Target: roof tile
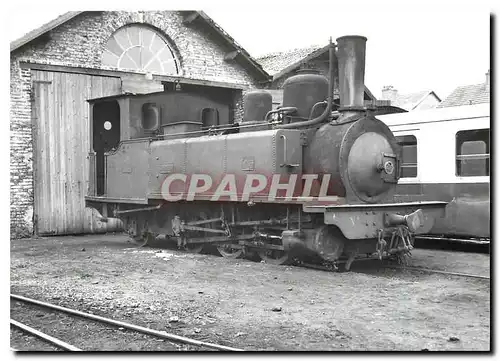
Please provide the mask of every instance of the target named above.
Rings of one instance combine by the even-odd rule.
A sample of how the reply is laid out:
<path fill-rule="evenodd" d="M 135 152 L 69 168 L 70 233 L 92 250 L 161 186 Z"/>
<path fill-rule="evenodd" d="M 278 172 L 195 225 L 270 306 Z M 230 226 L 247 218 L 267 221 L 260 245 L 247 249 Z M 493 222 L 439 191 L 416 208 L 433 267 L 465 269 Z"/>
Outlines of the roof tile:
<path fill-rule="evenodd" d="M 469 85 L 457 87 L 443 102 L 438 105 L 438 108 L 459 106 L 466 105 L 470 105 L 490 102 L 490 87 L 484 83 L 480 83 L 482 84 Z"/>
<path fill-rule="evenodd" d="M 274 75 L 278 73 L 282 70 L 292 65 L 306 57 L 316 51 L 323 47 L 319 45 L 313 45 L 308 47 L 302 48 L 298 48 L 281 52 L 276 52 L 267 54 L 256 58 L 257 62 L 261 64 L 265 71 L 269 73 L 270 75 Z"/>

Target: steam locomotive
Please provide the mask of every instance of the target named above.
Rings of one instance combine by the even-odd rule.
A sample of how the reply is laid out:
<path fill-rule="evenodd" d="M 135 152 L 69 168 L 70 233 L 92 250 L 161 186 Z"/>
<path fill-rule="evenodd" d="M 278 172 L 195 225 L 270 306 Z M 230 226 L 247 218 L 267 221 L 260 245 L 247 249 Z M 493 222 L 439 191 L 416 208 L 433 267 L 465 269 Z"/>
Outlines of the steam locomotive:
<path fill-rule="evenodd" d="M 366 38 L 359 36 L 343 36 L 329 47 L 329 78 L 309 72 L 300 73 L 287 79 L 283 86 L 283 105 L 273 111 L 271 95 L 264 90 L 249 91 L 245 96 L 243 121 L 235 124 L 230 117 L 230 107 L 204 94 L 189 92 L 164 92 L 141 95 L 125 95 L 89 100 L 93 138 L 90 153 L 90 186 L 85 205 L 95 208 L 103 217 L 118 217 L 135 240 L 166 239 L 191 252 L 200 252 L 205 246 L 215 246 L 222 256 L 232 258 L 256 254 L 267 263 L 284 264 L 294 259 L 309 256 L 317 257 L 334 266 L 342 259 L 348 271 L 357 255 L 378 253 L 380 259 L 389 256 L 404 258 L 413 247 L 413 234 L 428 232 L 437 217 L 443 217 L 446 203 L 438 201 L 394 203 L 393 193 L 401 173 L 400 168 L 401 151 L 392 132 L 363 104 Z M 333 92 L 335 73 L 339 74 L 340 107 L 334 111 Z"/>

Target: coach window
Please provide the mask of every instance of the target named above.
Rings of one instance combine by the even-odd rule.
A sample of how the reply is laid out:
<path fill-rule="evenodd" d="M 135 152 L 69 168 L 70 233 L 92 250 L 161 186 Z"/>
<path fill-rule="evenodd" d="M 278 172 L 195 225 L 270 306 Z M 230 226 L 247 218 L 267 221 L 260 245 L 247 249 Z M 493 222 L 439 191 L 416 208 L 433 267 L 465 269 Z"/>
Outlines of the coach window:
<path fill-rule="evenodd" d="M 417 140 L 415 136 L 411 135 L 405 135 L 396 137 L 397 142 L 402 148 L 401 174 L 401 178 L 408 178 L 417 177 Z"/>
<path fill-rule="evenodd" d="M 490 156 L 489 137 L 489 129 L 479 129 L 475 130 L 458 131 L 456 137 L 456 176 L 489 176 L 489 160 Z"/>

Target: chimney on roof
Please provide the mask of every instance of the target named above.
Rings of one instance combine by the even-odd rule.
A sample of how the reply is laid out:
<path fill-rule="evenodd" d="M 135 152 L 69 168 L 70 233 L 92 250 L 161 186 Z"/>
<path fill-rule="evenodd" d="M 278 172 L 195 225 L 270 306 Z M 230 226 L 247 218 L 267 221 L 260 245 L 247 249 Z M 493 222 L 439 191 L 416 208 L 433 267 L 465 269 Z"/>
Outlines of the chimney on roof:
<path fill-rule="evenodd" d="M 486 74 L 485 73 L 486 77 L 486 81 L 485 84 L 487 88 L 490 86 L 490 68 Z"/>
<path fill-rule="evenodd" d="M 389 100 L 392 102 L 394 102 L 396 100 L 398 91 L 391 85 L 387 85 L 389 86 L 384 86 L 382 89 L 382 100 Z"/>

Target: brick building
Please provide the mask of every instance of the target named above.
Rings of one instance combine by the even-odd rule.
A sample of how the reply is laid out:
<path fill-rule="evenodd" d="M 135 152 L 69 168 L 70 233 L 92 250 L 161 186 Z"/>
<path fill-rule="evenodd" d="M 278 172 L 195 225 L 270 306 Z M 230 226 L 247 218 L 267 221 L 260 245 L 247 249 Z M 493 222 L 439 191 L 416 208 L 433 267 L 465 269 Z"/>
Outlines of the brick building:
<path fill-rule="evenodd" d="M 10 55 L 11 91 L 10 123 L 11 129 L 11 236 L 16 237 L 37 234 L 67 234 L 101 232 L 116 229 L 117 223 L 101 223 L 95 214 L 83 206 L 88 182 L 89 121 L 87 99 L 130 92 L 142 93 L 167 89 L 178 85 L 198 88 L 215 94 L 233 105 L 232 109 L 235 119 L 241 118 L 241 104 L 242 90 L 266 83 L 269 79 L 267 72 L 205 13 L 196 11 L 132 12 L 69 12 L 11 43 Z"/>

